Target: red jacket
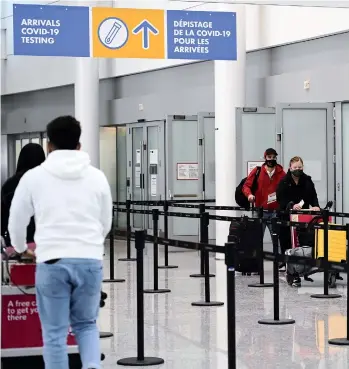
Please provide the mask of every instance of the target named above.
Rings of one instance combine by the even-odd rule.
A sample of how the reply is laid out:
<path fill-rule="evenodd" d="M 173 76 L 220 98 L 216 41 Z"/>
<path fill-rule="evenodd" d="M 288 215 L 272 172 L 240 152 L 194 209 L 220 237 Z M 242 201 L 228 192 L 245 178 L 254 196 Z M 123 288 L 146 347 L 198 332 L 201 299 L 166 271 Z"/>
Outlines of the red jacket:
<path fill-rule="evenodd" d="M 282 165 L 277 165 L 273 174 L 271 178 L 267 172 L 266 165 L 262 165 L 260 173 L 258 179 L 257 189 L 255 195 L 255 207 L 261 207 L 268 210 L 275 210 L 278 208 L 278 204 L 276 200 L 276 191 L 280 181 L 286 174 L 283 169 Z M 255 167 L 247 178 L 245 183 L 243 187 L 243 194 L 247 197 L 252 194 L 251 190 L 257 169 Z M 270 203 L 268 205 L 268 198 Z"/>

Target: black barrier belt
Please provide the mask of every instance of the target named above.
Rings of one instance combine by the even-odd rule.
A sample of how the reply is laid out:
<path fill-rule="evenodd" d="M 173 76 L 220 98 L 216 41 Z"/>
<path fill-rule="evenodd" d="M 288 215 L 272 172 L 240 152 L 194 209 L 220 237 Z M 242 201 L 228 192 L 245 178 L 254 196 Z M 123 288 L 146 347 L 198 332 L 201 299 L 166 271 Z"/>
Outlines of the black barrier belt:
<path fill-rule="evenodd" d="M 113 205 L 116 206 L 126 206 L 127 203 L 125 202 L 113 202 Z"/>
<path fill-rule="evenodd" d="M 232 222 L 239 221 L 239 222 L 243 221 L 243 218 L 241 216 L 237 217 L 222 216 L 218 215 L 211 215 L 210 213 L 209 218 L 209 219 L 213 220 L 226 221 Z"/>
<path fill-rule="evenodd" d="M 186 208 L 197 209 L 201 206 L 200 205 L 194 204 L 188 204 L 176 203 L 172 203 L 174 204 L 169 204 L 170 208 L 171 207 Z"/>
<path fill-rule="evenodd" d="M 216 245 L 196 243 L 197 242 L 184 241 L 151 236 L 145 234 L 145 240 L 149 242 L 154 242 L 155 238 L 159 244 L 171 246 L 193 250 L 200 250 L 203 248 L 210 252 L 217 253 L 225 253 L 225 247 Z M 272 261 L 276 260 L 279 262 L 309 266 L 321 269 L 323 269 L 325 264 L 325 260 L 321 258 L 322 259 L 315 259 L 306 257 L 289 255 L 284 255 L 280 254 L 276 255 L 273 252 L 263 252 L 263 257 L 265 260 Z M 346 263 L 335 262 L 329 261 L 328 264 L 330 270 L 335 271 L 339 273 L 346 273 L 348 272 Z M 125 231 L 120 231 L 115 231 L 115 235 L 122 237 L 127 237 L 128 233 Z M 131 232 L 130 236 L 133 240 L 136 233 Z"/>
<path fill-rule="evenodd" d="M 176 217 L 193 218 L 199 218 L 202 216 L 199 214 L 193 213 L 189 213 L 171 212 L 167 212 L 167 215 L 170 216 Z M 165 212 L 163 211 L 159 211 L 159 215 L 165 215 Z"/>
<path fill-rule="evenodd" d="M 249 209 L 239 207 L 231 206 L 206 206 L 205 209 L 208 210 L 215 210 L 220 211 L 218 210 L 227 211 L 246 211 L 246 212 L 250 211 L 254 211 L 256 210 L 251 208 Z"/>
<path fill-rule="evenodd" d="M 173 239 L 166 239 L 161 237 L 157 237 L 150 235 L 145 234 L 145 240 L 149 242 L 153 242 L 156 240 L 158 244 L 166 245 L 193 250 L 200 250 L 203 248 L 210 252 L 219 253 L 225 253 L 225 247 L 216 245 L 206 244 L 188 241 L 177 240 Z M 122 237 L 127 237 L 128 232 L 124 231 L 116 230 L 115 235 Z M 132 232 L 128 235 L 133 239 L 135 238 L 135 234 L 136 233 Z"/>

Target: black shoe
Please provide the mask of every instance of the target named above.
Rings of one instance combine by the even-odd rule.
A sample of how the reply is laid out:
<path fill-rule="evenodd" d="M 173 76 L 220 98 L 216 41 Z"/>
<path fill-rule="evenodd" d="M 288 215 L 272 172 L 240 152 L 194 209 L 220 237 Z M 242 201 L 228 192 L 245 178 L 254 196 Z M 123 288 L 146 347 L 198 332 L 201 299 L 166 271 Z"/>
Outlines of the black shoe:
<path fill-rule="evenodd" d="M 286 264 L 284 263 L 279 263 L 279 272 L 285 272 L 286 270 Z"/>
<path fill-rule="evenodd" d="M 294 278 L 292 285 L 294 287 L 301 287 L 301 279 L 299 277 L 295 277 L 297 278 Z"/>

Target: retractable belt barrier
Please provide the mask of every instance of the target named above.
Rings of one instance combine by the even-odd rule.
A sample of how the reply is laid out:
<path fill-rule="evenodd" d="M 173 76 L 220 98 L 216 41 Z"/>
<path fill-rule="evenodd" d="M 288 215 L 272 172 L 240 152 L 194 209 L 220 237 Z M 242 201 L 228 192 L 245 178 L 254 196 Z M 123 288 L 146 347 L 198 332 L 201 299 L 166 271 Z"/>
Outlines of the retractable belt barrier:
<path fill-rule="evenodd" d="M 169 207 L 175 204 L 167 201 L 162 202 L 165 210 L 153 209 L 132 209 L 132 202 L 128 200 L 126 204 L 126 208 L 114 207 L 114 211 L 127 213 L 127 231 L 116 230 L 112 235 L 127 239 L 128 258 L 119 260 L 136 260 L 131 258 L 131 239 L 135 240 L 137 255 L 137 340 L 137 357 L 120 360 L 119 364 L 124 365 L 131 362 L 140 363 L 144 358 L 144 308 L 143 293 L 170 293 L 169 289 L 159 289 L 159 283 L 158 268 L 176 268 L 176 266 L 168 266 L 168 247 L 174 247 L 191 250 L 196 250 L 200 252 L 200 273 L 191 275 L 191 277 L 203 277 L 205 282 L 205 301 L 193 302 L 192 306 L 223 306 L 223 302 L 211 301 L 210 290 L 210 278 L 215 276 L 209 272 L 209 253 L 224 253 L 227 270 L 228 348 L 228 369 L 236 369 L 236 352 L 235 269 L 240 259 L 244 259 L 245 250 L 238 246 L 238 240 L 227 243 L 223 246 L 209 244 L 208 226 L 210 220 L 258 223 L 262 227 L 264 223 L 271 224 L 273 248 L 273 252 L 267 252 L 263 250 L 263 239 L 259 240 L 260 246 L 258 251 L 260 283 L 248 285 L 251 287 L 273 287 L 274 315 L 272 319 L 261 319 L 257 323 L 267 325 L 274 325 L 295 324 L 295 319 L 280 319 L 279 304 L 279 263 L 296 264 L 318 269 L 324 272 L 324 293 L 310 296 L 316 298 L 338 298 L 342 296 L 335 294 L 329 294 L 328 277 L 330 271 L 337 273 L 348 273 L 349 267 L 348 246 L 346 263 L 328 261 L 328 236 L 329 230 L 346 231 L 347 246 L 349 238 L 349 225 L 344 226 L 329 224 L 329 216 L 344 217 L 349 217 L 347 213 L 336 213 L 325 210 L 318 212 L 307 211 L 275 212 L 273 219 L 263 219 L 263 212 L 259 209 L 257 218 L 251 218 L 245 215 L 234 217 L 209 214 L 206 210 L 237 210 L 230 207 L 212 207 L 202 203 L 197 205 L 176 203 L 174 207 L 181 207 L 199 209 L 198 213 L 185 213 L 168 211 Z M 287 255 L 280 254 L 278 250 L 278 235 L 276 230 L 279 226 L 294 227 L 306 229 L 322 229 L 324 233 L 324 258 L 316 259 L 301 256 Z M 185 241 L 168 238 L 168 217 L 196 218 L 200 220 L 200 242 Z M 143 269 L 143 251 L 146 242 L 153 243 L 154 253 L 153 252 L 154 289 L 144 290 Z M 131 213 L 152 215 L 153 227 L 153 235 L 149 235 L 146 231 L 131 232 L 130 217 Z M 308 214 L 321 216 L 323 224 L 286 221 L 277 218 L 277 215 Z M 264 260 L 273 261 L 273 283 L 264 283 Z M 329 343 L 339 345 L 349 345 L 349 315 L 347 321 L 347 337 L 329 341 Z M 165 249 L 165 266 L 158 267 L 158 245 L 163 245 Z M 164 216 L 164 237 L 159 237 L 159 216 Z M 347 299 L 347 316 L 349 311 L 349 299 Z M 349 297 L 349 283 L 347 283 L 347 293 Z M 159 201 L 150 203 L 159 206 Z M 150 362 L 145 365 L 155 365 Z M 117 206 L 122 206 L 119 202 Z"/>

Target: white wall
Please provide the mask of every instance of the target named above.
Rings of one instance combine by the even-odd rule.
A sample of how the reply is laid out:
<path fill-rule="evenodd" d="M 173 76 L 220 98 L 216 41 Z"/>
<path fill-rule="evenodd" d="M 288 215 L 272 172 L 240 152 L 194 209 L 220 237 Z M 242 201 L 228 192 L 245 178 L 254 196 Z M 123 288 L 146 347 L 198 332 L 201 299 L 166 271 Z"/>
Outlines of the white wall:
<path fill-rule="evenodd" d="M 343 31 L 349 29 L 349 9 L 304 8 L 273 6 L 261 6 L 247 5 L 247 50 L 263 48 Z M 1 86 L 2 94 L 10 94 L 70 84 L 74 83 L 74 58 L 55 58 L 35 57 L 13 56 L 12 28 L 12 6 L 13 0 L 1 0 L 3 23 L 7 29 L 6 36 L 7 46 L 6 51 L 8 55 L 6 60 L 1 60 Z M 121 59 L 102 59 L 100 63 L 100 78 L 106 78 L 131 74 L 149 70 L 153 70 L 186 63 L 190 61 Z M 103 1 L 99 0 L 97 5 L 136 8 L 150 8 L 208 10 L 214 10 L 215 4 L 205 4 L 201 2 L 192 2 L 161 0 L 111 0 Z M 43 0 L 34 3 L 50 4 L 75 5 L 75 1 L 57 1 Z M 28 3 L 30 1 L 19 1 L 14 2 Z"/>

